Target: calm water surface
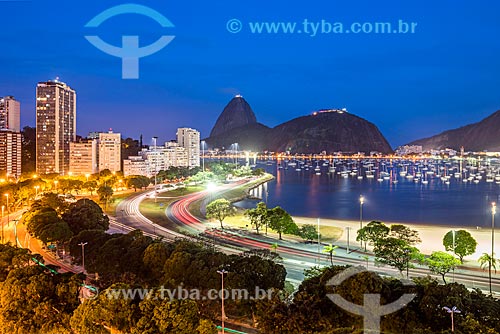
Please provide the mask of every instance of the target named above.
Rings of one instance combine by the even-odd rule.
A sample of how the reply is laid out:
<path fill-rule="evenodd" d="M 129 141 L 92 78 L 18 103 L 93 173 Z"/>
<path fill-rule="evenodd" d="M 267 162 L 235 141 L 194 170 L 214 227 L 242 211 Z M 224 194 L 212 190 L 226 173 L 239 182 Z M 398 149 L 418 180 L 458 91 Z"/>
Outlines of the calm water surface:
<path fill-rule="evenodd" d="M 262 198 L 271 207 L 279 205 L 295 216 L 301 216 L 355 220 L 359 220 L 360 210 L 359 196 L 363 195 L 365 199 L 363 206 L 363 221 L 378 220 L 389 222 L 400 222 L 479 227 L 491 227 L 491 201 L 500 202 L 500 185 L 495 183 L 486 183 L 483 179 L 479 184 L 465 183 L 452 177 L 448 186 L 438 178 L 429 179 L 429 183 L 425 185 L 399 176 L 397 185 L 388 181 L 378 182 L 376 178 L 359 180 L 355 177 L 343 178 L 339 175 L 327 173 L 328 168 L 322 168 L 322 174 L 317 176 L 313 170 L 297 172 L 293 169 L 277 169 L 276 165 L 256 164 L 275 176 L 274 180 L 254 190 L 252 194 Z M 256 201 L 244 200 L 236 205 L 247 208 L 255 205 Z M 500 225 L 500 214 L 496 215 Z"/>

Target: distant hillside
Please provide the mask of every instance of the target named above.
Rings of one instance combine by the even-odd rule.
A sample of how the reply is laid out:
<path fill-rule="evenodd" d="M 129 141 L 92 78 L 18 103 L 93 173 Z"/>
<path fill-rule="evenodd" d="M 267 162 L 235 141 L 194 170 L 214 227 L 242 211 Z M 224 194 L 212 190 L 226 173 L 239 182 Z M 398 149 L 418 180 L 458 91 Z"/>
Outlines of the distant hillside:
<path fill-rule="evenodd" d="M 485 150 L 490 151 L 500 151 L 500 111 L 497 111 L 479 122 L 468 125 L 455 129 L 446 131 L 434 136 L 414 141 L 407 145 L 421 145 L 425 151 L 433 149 L 439 149 L 450 148 L 458 150 L 463 146 L 466 151 L 481 151 Z"/>
<path fill-rule="evenodd" d="M 324 151 L 331 152 L 341 151 L 346 152 L 365 152 L 376 151 L 389 154 L 392 150 L 388 142 L 374 124 L 352 114 L 348 113 L 327 112 L 314 115 L 300 117 L 284 123 L 272 129 L 271 138 L 268 138 L 268 142 L 273 151 L 279 152 L 287 150 L 298 153 L 312 153 Z"/>
<path fill-rule="evenodd" d="M 234 143 L 238 143 L 241 150 L 284 152 L 288 150 L 294 153 L 319 153 L 323 151 L 330 153 L 338 151 L 349 152 L 365 152 L 376 151 L 386 153 L 392 152 L 390 145 L 374 124 L 347 112 L 320 112 L 312 115 L 296 118 L 272 128 L 256 122 L 248 122 L 244 125 L 223 130 L 221 124 L 234 124 L 241 123 L 243 119 L 241 108 L 233 109 L 229 107 L 235 99 L 233 99 L 218 119 L 210 137 L 205 140 L 212 147 L 227 148 Z M 248 105 L 248 110 L 252 110 Z"/>

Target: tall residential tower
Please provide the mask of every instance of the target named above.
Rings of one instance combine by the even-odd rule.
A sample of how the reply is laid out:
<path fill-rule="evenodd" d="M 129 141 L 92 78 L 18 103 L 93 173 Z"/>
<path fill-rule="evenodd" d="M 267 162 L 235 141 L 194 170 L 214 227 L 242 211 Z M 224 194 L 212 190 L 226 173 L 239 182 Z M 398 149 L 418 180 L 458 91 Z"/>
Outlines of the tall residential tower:
<path fill-rule="evenodd" d="M 177 142 L 180 147 L 184 147 L 187 153 L 188 159 L 188 167 L 200 167 L 200 132 L 194 129 L 188 128 L 179 128 L 177 131 Z"/>
<path fill-rule="evenodd" d="M 20 103 L 11 96 L 7 96 L 3 97 L 0 97 L 0 178 L 8 178 L 12 177 L 17 178 L 21 175 L 21 142 L 22 138 L 20 131 Z"/>
<path fill-rule="evenodd" d="M 20 101 L 15 100 L 13 96 L 7 96 L 5 97 L 0 97 L 0 129 L 5 130 L 16 132 L 20 132 Z"/>
<path fill-rule="evenodd" d="M 114 133 L 110 130 L 106 133 L 99 133 L 98 155 L 99 167 L 99 171 L 106 169 L 108 169 L 112 172 L 116 172 L 121 170 L 121 133 Z"/>
<path fill-rule="evenodd" d="M 70 142 L 76 141 L 76 94 L 74 90 L 64 83 L 57 80 L 38 83 L 36 93 L 36 168 L 38 174 L 56 173 L 64 175 L 69 173 L 70 151 Z"/>

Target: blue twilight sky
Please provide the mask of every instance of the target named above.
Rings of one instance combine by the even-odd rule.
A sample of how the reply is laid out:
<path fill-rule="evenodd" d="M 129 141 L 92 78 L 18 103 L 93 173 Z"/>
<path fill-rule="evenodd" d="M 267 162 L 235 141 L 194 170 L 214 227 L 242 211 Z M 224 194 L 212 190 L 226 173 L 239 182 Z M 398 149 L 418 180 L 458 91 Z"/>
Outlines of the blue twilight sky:
<path fill-rule="evenodd" d="M 260 122 L 272 126 L 321 108 L 342 107 L 376 124 L 393 146 L 482 119 L 500 108 L 500 3 L 496 0 L 351 0 L 287 1 L 283 0 L 139 1 L 134 3 L 151 7 L 169 19 L 176 27 L 164 28 L 150 18 L 135 14 L 125 14 L 109 19 L 97 28 L 84 28 L 87 22 L 105 9 L 128 2 L 86 0 L 56 1 L 51 0 L 15 1 L 0 0 L 0 95 L 14 95 L 22 104 L 22 125 L 35 125 L 35 88 L 37 82 L 58 77 L 76 90 L 78 95 L 77 126 L 79 135 L 110 128 L 136 138 L 143 133 L 146 144 L 153 135 L 165 140 L 172 139 L 178 126 L 196 127 L 206 136 L 225 105 L 237 93 L 241 93 L 251 105 Z M 121 59 L 102 53 L 85 39 L 84 35 L 97 35 L 109 44 L 120 46 L 122 35 L 139 35 L 141 47 L 150 44 L 163 35 L 175 35 L 175 39 L 161 51 L 140 60 L 140 79 L 124 81 L 121 77 Z M 341 22 L 347 31 L 354 22 L 391 22 L 396 29 L 399 20 L 418 23 L 414 34 L 318 34 L 314 37 L 302 30 L 305 18 L 310 22 Z M 256 22 L 297 22 L 295 33 L 252 33 L 249 26 Z M 243 29 L 238 33 L 228 32 L 226 23 L 232 19 L 240 20 Z"/>

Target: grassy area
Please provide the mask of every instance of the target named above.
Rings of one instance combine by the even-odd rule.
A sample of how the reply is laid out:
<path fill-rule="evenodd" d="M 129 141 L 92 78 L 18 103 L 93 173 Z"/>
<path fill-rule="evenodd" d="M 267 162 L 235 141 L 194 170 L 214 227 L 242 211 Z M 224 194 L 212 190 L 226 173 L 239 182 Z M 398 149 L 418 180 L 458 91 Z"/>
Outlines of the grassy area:
<path fill-rule="evenodd" d="M 170 221 L 165 214 L 165 210 L 168 205 L 177 200 L 181 197 L 192 193 L 199 192 L 205 188 L 201 186 L 187 186 L 189 187 L 175 189 L 167 192 L 163 192 L 159 194 L 155 204 L 154 198 L 148 198 L 141 202 L 139 207 L 140 211 L 144 216 L 152 221 L 157 224 L 175 230 L 177 226 Z"/>
<path fill-rule="evenodd" d="M 140 211 L 144 216 L 152 221 L 157 224 L 169 228 L 173 228 L 174 224 L 169 220 L 165 214 L 165 210 L 168 205 L 176 199 L 164 199 L 158 198 L 156 204 L 154 199 L 147 198 L 140 203 Z"/>
<path fill-rule="evenodd" d="M 321 240 L 324 243 L 334 243 L 341 237 L 343 232 L 342 228 L 331 226 L 321 226 L 320 224 Z M 240 228 L 250 229 L 251 227 L 249 220 L 244 216 L 244 210 L 238 210 L 238 212 L 235 216 L 229 217 L 224 220 L 224 225 L 229 226 Z M 283 238 L 287 240 L 303 241 L 303 239 L 297 236 L 289 235 L 283 235 Z M 269 236 L 278 238 L 278 234 L 268 229 L 268 234 Z M 304 224 L 297 223 L 299 228 Z M 260 232 L 264 230 L 262 228 Z"/>
<path fill-rule="evenodd" d="M 265 174 L 264 176 L 247 184 L 239 186 L 235 188 L 229 190 L 215 197 L 214 199 L 224 198 L 232 202 L 235 202 L 243 199 L 247 197 L 249 189 L 251 189 L 261 184 L 273 179 L 273 176 L 269 174 Z M 202 217 L 201 210 L 202 199 L 194 202 L 190 205 L 189 210 L 192 214 L 198 217 Z"/>
<path fill-rule="evenodd" d="M 116 209 L 119 204 L 125 199 L 129 197 L 140 193 L 145 191 L 139 191 L 135 192 L 131 189 L 119 193 L 113 196 L 111 201 L 108 204 L 106 210 L 103 209 L 106 214 L 114 216 L 116 215 Z M 98 201 L 98 196 L 95 196 L 95 201 Z M 102 208 L 105 205 L 101 205 Z"/>

